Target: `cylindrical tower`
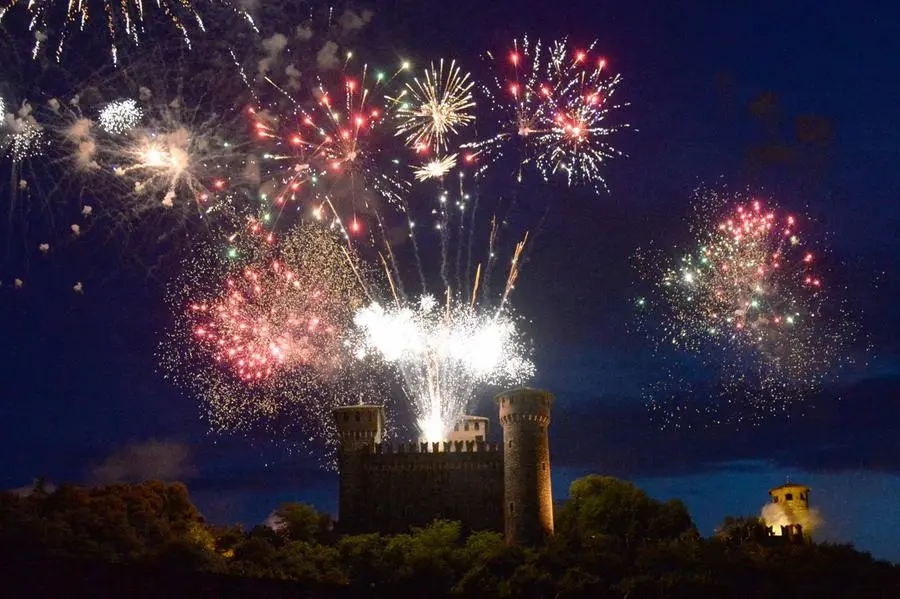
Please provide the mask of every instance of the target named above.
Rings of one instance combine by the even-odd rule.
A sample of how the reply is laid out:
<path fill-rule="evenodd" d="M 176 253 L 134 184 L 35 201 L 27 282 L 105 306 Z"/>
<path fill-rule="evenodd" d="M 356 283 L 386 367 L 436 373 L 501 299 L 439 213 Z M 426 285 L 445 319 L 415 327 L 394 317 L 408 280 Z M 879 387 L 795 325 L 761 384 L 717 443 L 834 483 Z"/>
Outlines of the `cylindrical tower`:
<path fill-rule="evenodd" d="M 385 417 L 383 406 L 369 405 L 357 405 L 337 408 L 333 411 L 340 446 L 338 452 L 339 488 L 339 505 L 338 524 L 343 533 L 353 533 L 364 529 L 368 512 L 368 504 L 366 476 L 363 464 L 366 454 L 374 454 L 376 443 L 381 443 Z"/>
<path fill-rule="evenodd" d="M 773 528 L 772 532 L 777 536 L 781 536 L 783 532 L 792 537 L 798 533 L 802 533 L 803 537 L 810 538 L 815 524 L 810 516 L 809 505 L 809 499 L 810 487 L 801 484 L 789 483 L 769 490 L 769 494 L 772 499 L 772 505 L 774 509 L 764 510 L 764 514 L 768 513 L 773 515 L 766 518 L 768 524 Z M 773 522 L 768 522 L 770 518 Z"/>
<path fill-rule="evenodd" d="M 528 388 L 522 388 L 500 394 L 495 398 L 499 408 L 499 417 L 503 430 L 504 468 L 504 516 L 506 541 L 510 544 L 538 545 L 553 534 L 553 512 L 551 488 L 549 442 L 548 431 L 553 395 L 546 391 Z"/>

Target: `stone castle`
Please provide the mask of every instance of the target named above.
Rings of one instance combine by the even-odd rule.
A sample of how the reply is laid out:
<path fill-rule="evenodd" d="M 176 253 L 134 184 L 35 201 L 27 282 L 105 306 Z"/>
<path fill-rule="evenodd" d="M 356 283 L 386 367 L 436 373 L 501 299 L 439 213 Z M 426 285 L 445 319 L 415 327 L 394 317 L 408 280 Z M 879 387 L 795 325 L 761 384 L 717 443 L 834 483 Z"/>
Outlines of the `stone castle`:
<path fill-rule="evenodd" d="M 464 416 L 444 442 L 418 442 L 393 445 L 382 441 L 385 416 L 383 406 L 363 405 L 338 408 L 334 412 L 340 443 L 338 462 L 340 476 L 338 521 L 341 531 L 349 533 L 377 532 L 388 533 L 407 532 L 411 526 L 423 526 L 438 518 L 460 521 L 465 529 L 503 532 L 508 544 L 540 544 L 553 533 L 553 509 L 551 491 L 548 429 L 553 395 L 543 390 L 520 388 L 496 396 L 503 433 L 502 444 L 487 443 L 489 418 Z"/>

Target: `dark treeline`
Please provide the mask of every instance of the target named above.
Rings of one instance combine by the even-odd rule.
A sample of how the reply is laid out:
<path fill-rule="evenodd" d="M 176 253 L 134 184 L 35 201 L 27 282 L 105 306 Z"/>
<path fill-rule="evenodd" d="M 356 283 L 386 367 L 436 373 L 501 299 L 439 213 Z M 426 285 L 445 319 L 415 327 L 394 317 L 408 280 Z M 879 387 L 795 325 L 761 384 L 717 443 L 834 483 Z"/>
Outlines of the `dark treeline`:
<path fill-rule="evenodd" d="M 900 566 L 877 560 L 846 545 L 789 543 L 770 536 L 757 518 L 727 518 L 715 538 L 700 537 L 684 505 L 678 501 L 658 502 L 633 485 L 610 477 L 588 476 L 573 483 L 568 501 L 556 507 L 556 537 L 543 549 L 507 547 L 501 535 L 491 532 L 464 533 L 457 522 L 439 521 L 401 535 L 338 535 L 329 517 L 303 504 L 284 504 L 276 511 L 275 526 L 218 526 L 205 523 L 183 485 L 156 482 L 88 488 L 64 486 L 49 492 L 37 486 L 31 495 L 0 494 L 0 557 L 3 561 L 2 589 L 15 597 L 88 596 L 99 598 L 188 597 L 426 597 L 671 598 L 900 597 Z"/>

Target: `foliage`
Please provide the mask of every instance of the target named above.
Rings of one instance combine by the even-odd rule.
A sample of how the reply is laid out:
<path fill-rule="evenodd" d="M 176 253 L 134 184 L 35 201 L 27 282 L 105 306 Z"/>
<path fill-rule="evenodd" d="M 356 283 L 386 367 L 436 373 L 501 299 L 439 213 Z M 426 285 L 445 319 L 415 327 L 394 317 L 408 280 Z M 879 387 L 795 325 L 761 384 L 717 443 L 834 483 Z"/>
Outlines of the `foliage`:
<path fill-rule="evenodd" d="M 307 505 L 288 503 L 279 507 L 270 523 L 247 531 L 238 526 L 207 526 L 191 502 L 183 485 L 153 482 L 86 489 L 66 486 L 25 497 L 0 493 L 0 556 L 10 572 L 74 557 L 96 564 L 128 564 L 157 572 L 153 580 L 191 580 L 201 588 L 240 589 L 240 597 L 265 596 L 272 592 L 291 594 L 288 588 L 270 586 L 279 581 L 316 588 L 322 597 L 341 595 L 492 598 L 669 597 L 895 597 L 900 586 L 900 568 L 843 545 L 790 544 L 771 536 L 757 518 L 727 518 L 712 539 L 700 538 L 682 502 L 654 500 L 630 483 L 603 476 L 589 476 L 572 483 L 569 500 L 557 507 L 557 535 L 545 548 L 508 547 L 499 533 L 484 531 L 464 535 L 459 523 L 440 520 L 395 536 L 372 534 L 335 536 L 329 518 Z M 226 576 L 234 582 L 200 581 L 196 576 Z M 70 584 L 77 586 L 79 577 L 72 573 Z"/>
<path fill-rule="evenodd" d="M 642 545 L 649 542 L 676 539 L 683 535 L 696 535 L 696 529 L 684 504 L 676 499 L 663 503 L 651 498 L 644 492 L 633 484 L 610 477 L 595 475 L 589 475 L 573 482 L 570 488 L 569 499 L 557 513 L 556 534 L 576 547 L 599 547 L 605 545 L 626 548 Z"/>

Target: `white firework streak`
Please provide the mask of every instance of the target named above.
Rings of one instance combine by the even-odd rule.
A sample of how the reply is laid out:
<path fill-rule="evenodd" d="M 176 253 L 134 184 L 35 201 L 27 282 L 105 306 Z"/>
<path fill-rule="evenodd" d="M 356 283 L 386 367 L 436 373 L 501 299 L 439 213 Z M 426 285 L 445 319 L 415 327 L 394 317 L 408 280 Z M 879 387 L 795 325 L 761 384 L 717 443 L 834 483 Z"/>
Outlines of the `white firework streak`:
<path fill-rule="evenodd" d="M 429 179 L 440 179 L 446 175 L 456 164 L 457 160 L 457 154 L 452 154 L 448 156 L 436 158 L 420 166 L 414 168 L 414 174 L 417 181 L 423 182 Z"/>
<path fill-rule="evenodd" d="M 413 403 L 421 438 L 430 442 L 444 440 L 450 428 L 467 409 L 479 387 L 484 385 L 519 384 L 533 376 L 534 365 L 528 357 L 513 319 L 502 312 L 480 310 L 464 303 L 440 306 L 433 296 L 425 295 L 420 298 L 417 305 L 398 305 L 394 308 L 385 308 L 377 304 L 358 310 L 354 318 L 356 333 L 348 340 L 359 359 L 373 354 L 399 370 L 406 391 Z"/>

